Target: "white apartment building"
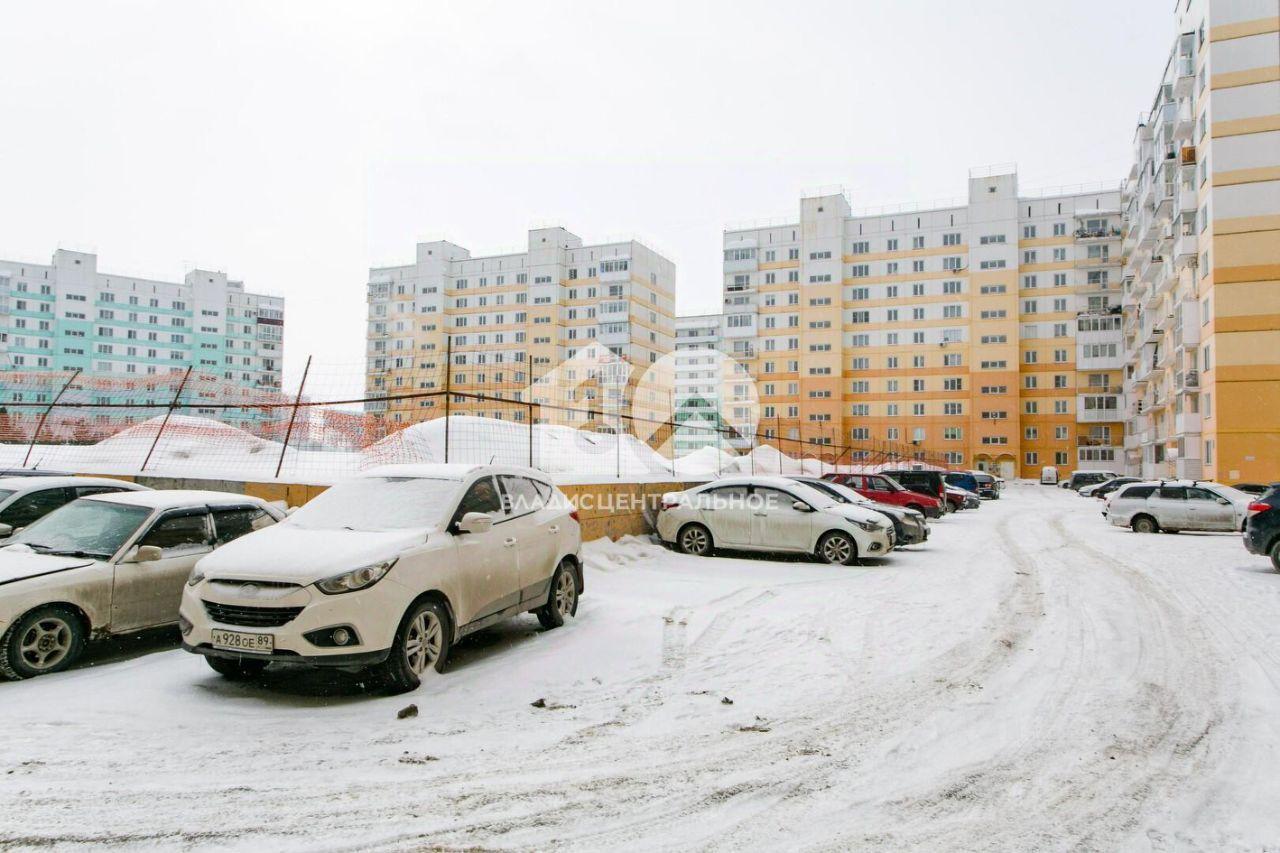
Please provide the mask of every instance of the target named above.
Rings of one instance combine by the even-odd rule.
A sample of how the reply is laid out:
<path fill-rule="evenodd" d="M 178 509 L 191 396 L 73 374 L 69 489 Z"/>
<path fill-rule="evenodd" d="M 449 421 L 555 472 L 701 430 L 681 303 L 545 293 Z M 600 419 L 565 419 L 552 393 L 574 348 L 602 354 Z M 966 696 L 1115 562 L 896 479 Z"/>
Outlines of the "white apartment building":
<path fill-rule="evenodd" d="M 674 419 L 677 425 L 674 437 L 674 449 L 678 456 L 709 446 L 727 447 L 729 436 L 717 434 L 724 424 L 721 417 L 722 364 L 724 357 L 720 349 L 723 314 L 709 314 L 676 317 Z"/>
<path fill-rule="evenodd" d="M 1015 172 L 1006 168 L 975 171 L 970 175 L 967 198 L 945 206 L 854 212 L 843 193 L 802 198 L 798 220 L 725 230 L 724 239 L 724 350 L 751 365 L 760 395 L 762 432 L 767 436 L 836 447 L 891 443 L 936 453 L 951 464 L 998 471 L 1006 476 L 1037 476 L 1041 466 L 1102 467 L 1117 458 L 1121 437 L 1119 278 L 1121 233 L 1119 187 L 1020 195 Z M 857 450 L 840 461 L 857 460 Z"/>
<path fill-rule="evenodd" d="M 1128 392 L 1125 441 L 1126 470 L 1135 475 L 1266 481 L 1280 479 L 1280 0 L 1179 0 L 1175 6 L 1172 46 L 1150 108 L 1136 129 L 1133 162 L 1125 187 L 1125 381 Z"/>
<path fill-rule="evenodd" d="M 464 247 L 445 241 L 419 243 L 413 264 L 369 270 L 366 391 L 369 397 L 400 395 L 400 399 L 367 402 L 367 411 L 387 414 L 392 423 L 410 423 L 444 415 L 445 401 L 438 393 L 450 387 L 450 412 L 519 420 L 526 418 L 523 407 L 473 399 L 465 394 L 500 395 L 509 400 L 524 400 L 527 388 L 595 344 L 616 361 L 627 382 L 674 348 L 674 264 L 646 245 L 633 240 L 589 245 L 562 227 L 531 229 L 524 252 L 474 257 Z M 594 376 L 582 388 L 581 377 L 564 377 L 569 384 L 553 402 L 581 408 L 609 407 L 596 396 L 604 384 L 612 396 L 624 395 L 617 384 Z"/>
<path fill-rule="evenodd" d="M 49 264 L 0 260 L 0 377 L 7 377 L 8 391 L 0 391 L 0 402 L 39 402 L 50 390 L 26 391 L 24 386 L 40 385 L 40 375 L 79 371 L 83 388 L 95 388 L 94 379 L 102 380 L 103 389 L 93 394 L 95 402 L 119 403 L 133 398 L 129 381 L 193 368 L 193 377 L 202 380 L 201 398 L 224 403 L 280 390 L 283 361 L 284 299 L 246 291 L 243 282 L 230 280 L 224 272 L 196 269 L 179 281 L 164 281 L 99 271 L 96 254 L 58 249 Z M 248 410 L 227 415 L 228 420 L 255 420 L 259 414 Z M 220 409 L 196 410 L 196 414 L 220 416 Z M 33 394 L 36 399 L 18 400 Z"/>

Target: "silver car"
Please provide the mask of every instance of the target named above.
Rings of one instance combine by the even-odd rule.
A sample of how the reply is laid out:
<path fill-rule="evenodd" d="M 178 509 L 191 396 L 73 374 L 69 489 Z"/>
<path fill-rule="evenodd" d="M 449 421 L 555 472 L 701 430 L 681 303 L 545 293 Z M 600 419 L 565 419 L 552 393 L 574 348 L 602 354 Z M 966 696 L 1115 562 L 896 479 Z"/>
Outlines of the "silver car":
<path fill-rule="evenodd" d="M 1133 483 L 1123 487 L 1108 497 L 1103 513 L 1112 525 L 1130 528 L 1138 533 L 1173 532 L 1183 530 L 1206 531 L 1241 531 L 1246 520 L 1250 496 L 1228 486 L 1210 482 L 1175 480 Z"/>

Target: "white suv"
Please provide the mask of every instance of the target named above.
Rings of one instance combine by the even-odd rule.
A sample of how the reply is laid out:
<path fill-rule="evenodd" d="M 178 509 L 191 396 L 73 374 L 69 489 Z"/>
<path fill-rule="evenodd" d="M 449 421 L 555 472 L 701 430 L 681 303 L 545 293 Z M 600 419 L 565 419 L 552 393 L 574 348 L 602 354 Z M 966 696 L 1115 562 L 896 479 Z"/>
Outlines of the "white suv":
<path fill-rule="evenodd" d="M 428 671 L 442 671 L 452 644 L 463 636 L 521 612 L 534 612 L 545 627 L 558 627 L 574 614 L 583 589 L 578 516 L 565 496 L 541 472 L 518 467 L 440 464 L 387 466 L 335 485 L 293 513 L 286 521 L 218 551 L 197 565 L 184 591 L 180 625 L 185 649 L 203 655 L 214 670 L 230 678 L 254 677 L 270 663 L 372 669 L 383 686 L 398 691 L 415 689 Z"/>
<path fill-rule="evenodd" d="M 1211 482 L 1174 480 L 1168 481 L 1133 483 L 1122 487 L 1108 497 L 1103 513 L 1112 525 L 1131 528 L 1134 532 L 1147 533 L 1184 530 L 1207 531 L 1240 531 L 1243 527 L 1252 497 L 1231 487 Z"/>

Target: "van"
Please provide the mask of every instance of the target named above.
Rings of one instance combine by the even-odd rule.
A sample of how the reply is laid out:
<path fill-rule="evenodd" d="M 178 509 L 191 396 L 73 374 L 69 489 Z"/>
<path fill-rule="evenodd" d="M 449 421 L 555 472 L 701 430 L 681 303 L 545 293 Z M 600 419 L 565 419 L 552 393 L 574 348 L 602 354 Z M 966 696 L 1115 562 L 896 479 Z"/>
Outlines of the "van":
<path fill-rule="evenodd" d="M 1058 482 L 1058 472 L 1056 466 L 1044 466 L 1041 471 L 1040 482 L 1043 485 L 1056 485 Z"/>
<path fill-rule="evenodd" d="M 900 468 L 900 469 L 883 469 L 880 473 L 889 477 L 908 490 L 936 498 L 943 503 L 944 509 L 948 508 L 945 482 L 943 478 L 943 472 L 937 470 Z"/>

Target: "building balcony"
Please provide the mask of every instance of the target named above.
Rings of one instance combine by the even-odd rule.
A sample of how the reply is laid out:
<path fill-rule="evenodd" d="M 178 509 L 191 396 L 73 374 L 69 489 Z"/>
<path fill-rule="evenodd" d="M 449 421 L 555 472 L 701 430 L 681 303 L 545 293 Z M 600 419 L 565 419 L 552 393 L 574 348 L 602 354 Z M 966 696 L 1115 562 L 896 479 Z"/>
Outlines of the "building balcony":
<path fill-rule="evenodd" d="M 1124 450 L 1130 450 L 1137 449 L 1140 445 L 1140 436 L 1137 434 L 1126 434 L 1124 437 Z"/>
<path fill-rule="evenodd" d="M 1184 372 L 1175 373 L 1174 378 L 1174 382 L 1175 390 L 1179 393 L 1195 393 L 1199 391 L 1200 387 L 1200 379 L 1198 370 L 1191 369 Z"/>
<path fill-rule="evenodd" d="M 1195 117 L 1191 99 L 1188 97 L 1180 99 L 1174 112 L 1173 139 L 1185 139 L 1189 140 L 1194 129 L 1195 123 Z"/>
<path fill-rule="evenodd" d="M 1094 229 L 1079 228 L 1073 233 L 1077 240 L 1088 242 L 1094 242 L 1114 240 L 1123 236 L 1120 228 L 1114 226 L 1106 228 Z"/>
<path fill-rule="evenodd" d="M 1179 233 L 1174 243 L 1173 254 L 1175 268 L 1180 269 L 1196 259 L 1198 252 L 1198 243 L 1196 235 L 1192 233 Z"/>
<path fill-rule="evenodd" d="M 1183 412 L 1175 415 L 1174 422 L 1174 430 L 1177 435 L 1198 434 L 1201 432 L 1201 415 L 1197 412 Z"/>

